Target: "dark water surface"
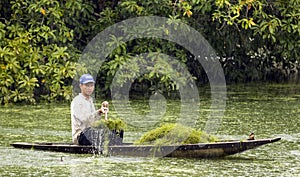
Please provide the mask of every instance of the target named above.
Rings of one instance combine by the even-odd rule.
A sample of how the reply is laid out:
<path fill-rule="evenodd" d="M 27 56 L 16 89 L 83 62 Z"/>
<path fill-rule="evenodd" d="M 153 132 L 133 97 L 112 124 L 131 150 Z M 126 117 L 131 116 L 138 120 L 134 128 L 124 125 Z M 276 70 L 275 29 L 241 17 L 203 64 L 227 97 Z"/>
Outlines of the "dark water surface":
<path fill-rule="evenodd" d="M 300 176 L 300 85 L 265 85 L 250 85 L 228 86 L 227 91 L 226 109 L 220 125 L 214 134 L 221 139 L 247 139 L 249 132 L 254 132 L 257 138 L 267 138 L 282 137 L 281 141 L 267 145 L 239 154 L 219 159 L 192 159 L 109 157 L 94 155 L 82 155 L 40 151 L 16 149 L 11 147 L 10 143 L 21 141 L 32 142 L 71 142 L 70 112 L 68 104 L 41 104 L 34 106 L 29 105 L 0 107 L 0 160 L 0 176 Z M 146 120 L 140 119 L 131 119 L 131 112 L 125 110 L 118 115 L 111 104 L 110 118 L 118 117 L 123 118 L 128 123 L 124 141 L 131 142 L 137 139 L 146 131 L 164 122 L 175 122 L 180 112 L 180 101 L 167 100 L 166 111 L 161 118 L 148 116 Z M 200 90 L 200 112 L 195 124 L 196 128 L 203 129 L 211 111 L 210 104 L 209 89 Z M 133 110 L 138 114 L 145 115 L 150 112 L 150 107 L 147 101 L 131 101 Z"/>

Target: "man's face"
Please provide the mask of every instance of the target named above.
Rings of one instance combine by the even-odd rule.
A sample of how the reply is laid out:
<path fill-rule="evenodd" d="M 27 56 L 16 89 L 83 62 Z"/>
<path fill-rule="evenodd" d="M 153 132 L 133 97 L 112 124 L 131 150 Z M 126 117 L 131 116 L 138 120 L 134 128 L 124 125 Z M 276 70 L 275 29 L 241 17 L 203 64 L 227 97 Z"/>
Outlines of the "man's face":
<path fill-rule="evenodd" d="M 84 84 L 80 84 L 81 92 L 84 96 L 91 96 L 94 90 L 94 83 L 92 82 Z"/>

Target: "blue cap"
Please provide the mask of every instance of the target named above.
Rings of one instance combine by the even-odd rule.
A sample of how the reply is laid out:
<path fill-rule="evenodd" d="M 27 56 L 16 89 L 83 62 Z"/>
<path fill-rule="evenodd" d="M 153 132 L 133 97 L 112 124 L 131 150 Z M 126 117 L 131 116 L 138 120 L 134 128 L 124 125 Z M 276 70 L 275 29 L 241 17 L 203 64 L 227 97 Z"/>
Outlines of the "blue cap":
<path fill-rule="evenodd" d="M 88 74 L 83 74 L 80 78 L 80 84 L 84 84 L 92 82 L 92 83 L 96 83 L 95 82 L 93 78 L 92 75 Z"/>

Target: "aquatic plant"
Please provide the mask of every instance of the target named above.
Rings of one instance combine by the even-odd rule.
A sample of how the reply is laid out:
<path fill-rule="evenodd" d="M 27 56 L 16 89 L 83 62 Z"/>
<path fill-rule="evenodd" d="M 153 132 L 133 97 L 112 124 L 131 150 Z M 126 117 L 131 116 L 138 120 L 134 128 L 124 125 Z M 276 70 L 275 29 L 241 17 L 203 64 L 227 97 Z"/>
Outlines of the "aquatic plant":
<path fill-rule="evenodd" d="M 126 123 L 122 120 L 118 118 L 116 119 L 112 119 L 106 120 L 102 119 L 94 122 L 95 123 L 91 126 L 94 128 L 108 128 L 110 130 L 116 130 L 114 131 L 118 132 L 125 129 L 126 127 Z"/>
<path fill-rule="evenodd" d="M 182 124 L 167 123 L 155 129 L 149 131 L 143 135 L 140 139 L 135 142 L 135 144 L 146 144 L 163 145 L 184 144 L 191 144 L 209 142 L 214 142 L 218 140 L 215 136 L 207 134 L 206 132 L 182 125 Z"/>

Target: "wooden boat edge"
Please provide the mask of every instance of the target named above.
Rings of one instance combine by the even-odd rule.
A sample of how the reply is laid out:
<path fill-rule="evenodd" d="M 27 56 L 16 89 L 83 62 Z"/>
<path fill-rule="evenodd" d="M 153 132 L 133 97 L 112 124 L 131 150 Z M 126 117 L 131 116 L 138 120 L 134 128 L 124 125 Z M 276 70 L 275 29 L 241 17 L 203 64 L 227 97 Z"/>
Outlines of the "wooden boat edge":
<path fill-rule="evenodd" d="M 130 145 L 124 146 L 111 146 L 110 148 L 113 156 L 119 155 L 128 156 L 133 156 L 162 157 L 166 156 L 167 157 L 193 158 L 215 158 L 222 157 L 239 153 L 243 152 L 247 150 L 253 149 L 263 145 L 275 142 L 281 140 L 281 138 L 274 138 L 270 139 L 246 140 L 241 141 L 239 140 L 223 142 L 209 143 L 203 143 L 182 145 L 174 146 L 170 145 L 166 146 L 156 146 L 154 147 L 150 145 L 144 145 L 135 147 Z"/>
<path fill-rule="evenodd" d="M 238 153 L 261 146 L 267 144 L 279 141 L 282 138 L 272 138 L 268 139 L 248 140 L 241 140 L 229 141 L 210 143 L 204 143 L 181 145 L 153 146 L 154 145 L 137 145 L 127 144 L 111 146 L 108 147 L 110 156 L 124 156 L 147 157 L 165 157 L 163 156 L 171 157 L 194 158 L 206 158 L 221 157 Z M 33 143 L 21 142 L 17 142 L 10 145 L 16 148 L 31 149 L 63 152 L 89 154 L 102 153 L 97 150 L 97 148 L 90 146 L 75 145 L 71 143 L 49 143 L 37 142 Z"/>

